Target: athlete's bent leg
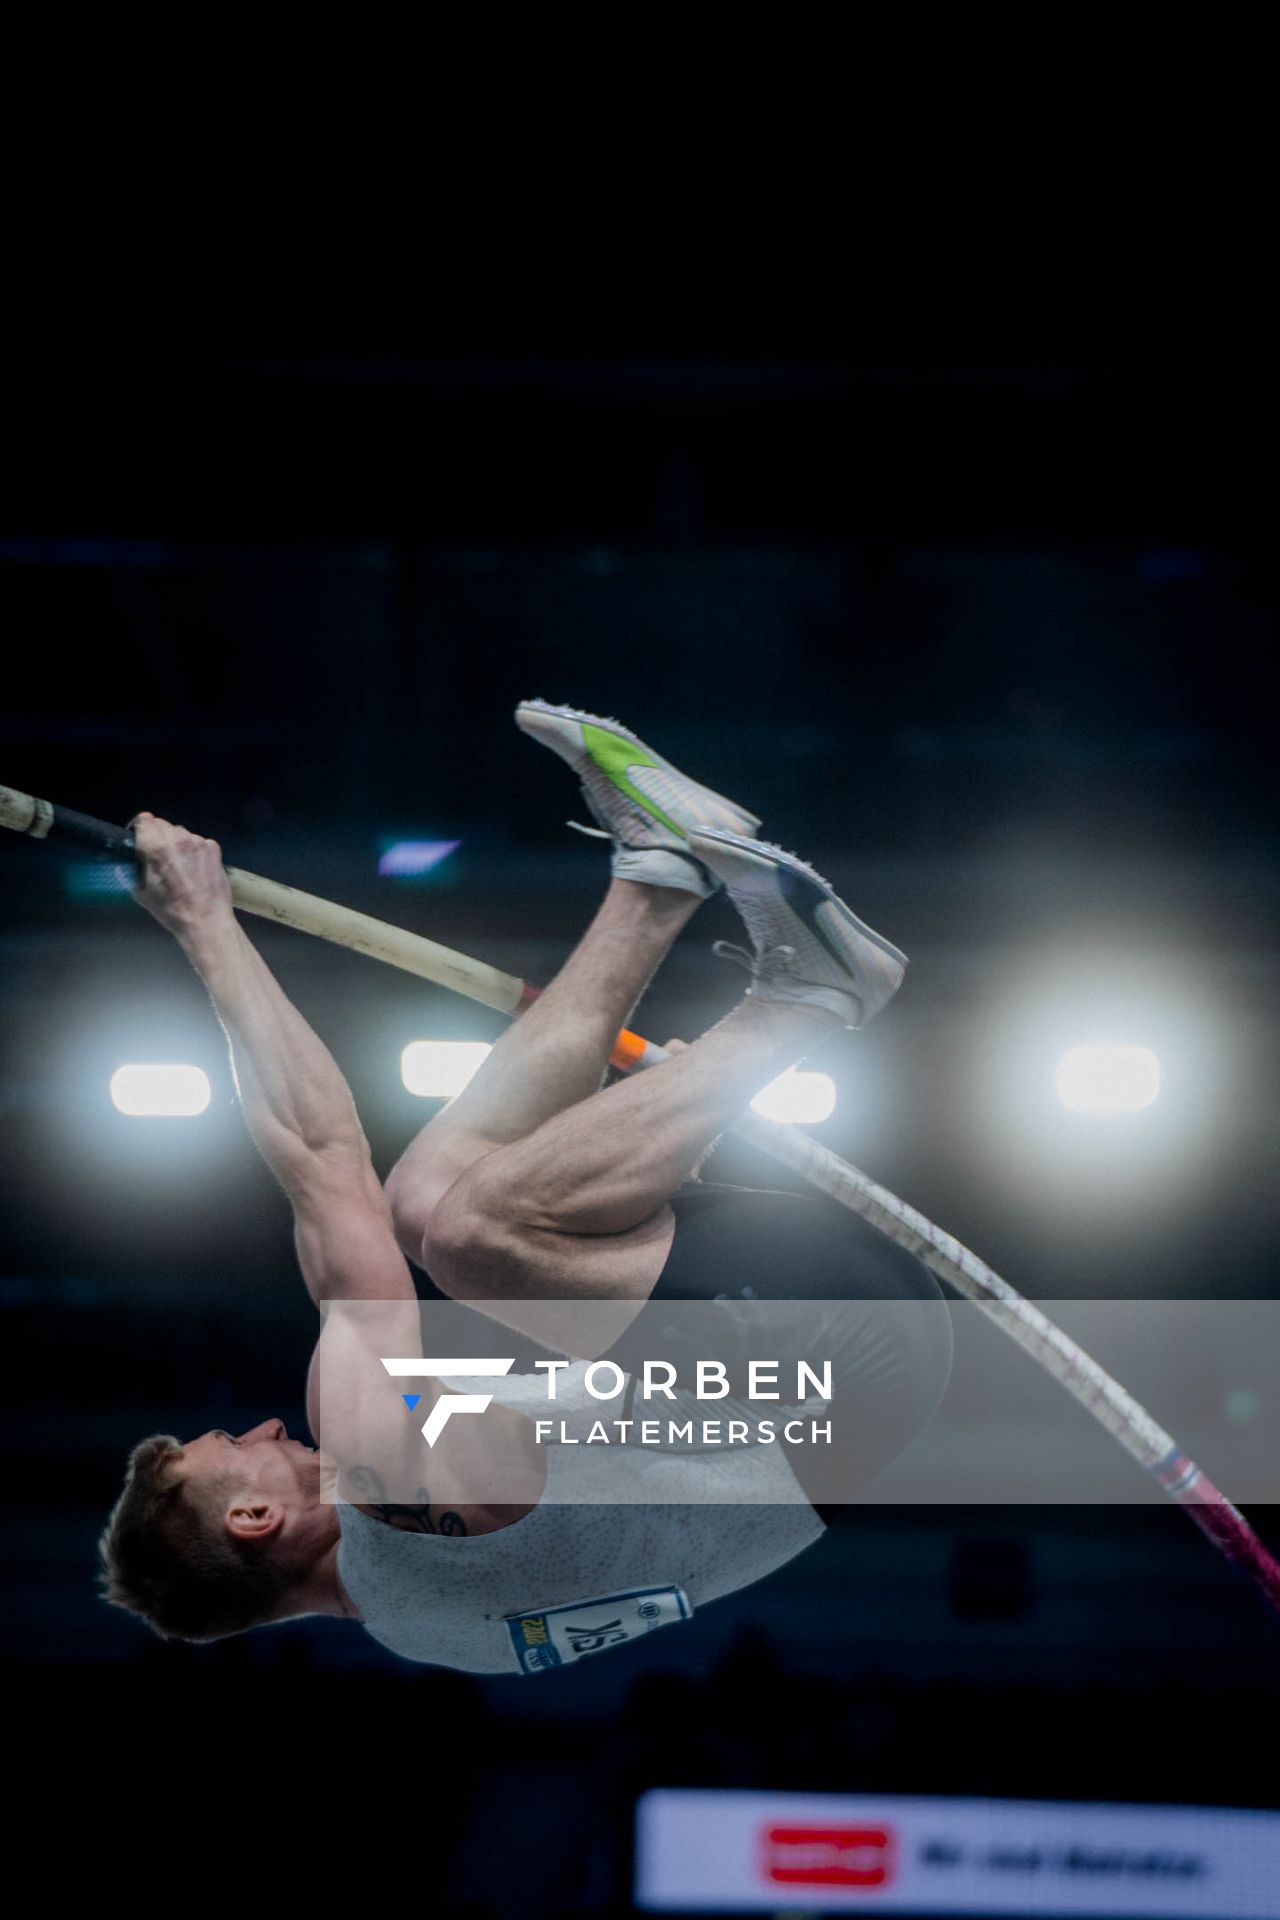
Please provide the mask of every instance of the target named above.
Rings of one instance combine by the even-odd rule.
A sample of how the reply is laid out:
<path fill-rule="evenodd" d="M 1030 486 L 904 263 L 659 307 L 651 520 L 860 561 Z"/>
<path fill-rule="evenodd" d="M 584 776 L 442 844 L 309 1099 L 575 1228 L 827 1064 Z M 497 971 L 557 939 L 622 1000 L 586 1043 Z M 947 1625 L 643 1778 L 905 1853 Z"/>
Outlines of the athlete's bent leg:
<path fill-rule="evenodd" d="M 670 1247 L 675 1222 L 668 1200 L 709 1146 L 764 1084 L 840 1030 L 829 1012 L 805 1005 L 772 1003 L 748 996 L 730 1016 L 668 1062 L 601 1091 L 554 1116 L 533 1133 L 474 1162 L 438 1202 L 426 1230 L 425 1251 L 432 1278 L 453 1297 L 482 1301 L 547 1298 L 645 1299 L 658 1278 Z"/>
<path fill-rule="evenodd" d="M 555 1115 L 600 1090 L 615 1040 L 657 968 L 701 900 L 690 892 L 615 879 L 582 941 L 544 993 L 502 1037 L 466 1089 L 424 1127 L 398 1162 L 386 1184 L 398 1239 L 408 1258 L 424 1263 L 424 1237 L 438 1202 L 468 1168 L 495 1150 L 529 1135 Z"/>

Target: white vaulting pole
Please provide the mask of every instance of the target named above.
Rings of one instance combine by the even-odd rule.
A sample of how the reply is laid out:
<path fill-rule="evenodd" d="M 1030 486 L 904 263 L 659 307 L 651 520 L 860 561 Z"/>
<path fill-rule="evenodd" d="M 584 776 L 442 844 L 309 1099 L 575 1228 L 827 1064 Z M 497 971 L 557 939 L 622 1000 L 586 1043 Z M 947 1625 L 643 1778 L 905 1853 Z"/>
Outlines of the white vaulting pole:
<path fill-rule="evenodd" d="M 962 1244 L 900 1198 L 793 1126 L 770 1122 L 748 1110 L 731 1129 L 908 1249 L 963 1296 L 979 1304 L 1017 1343 L 1087 1409 L 1238 1568 L 1245 1572 L 1280 1614 L 1280 1566 L 1241 1514 L 1132 1395 L 1060 1328 Z M 329 941 L 443 986 L 509 1015 L 517 1015 L 539 995 L 538 987 L 421 936 L 259 876 L 228 867 L 234 903 L 239 909 Z M 0 786 L 0 827 L 126 860 L 137 858 L 130 832 Z M 625 1070 L 655 1065 L 672 1057 L 664 1049 L 626 1031 L 617 1038 L 612 1062 Z"/>
<path fill-rule="evenodd" d="M 449 988 L 505 1014 L 517 1013 L 535 995 L 527 994 L 523 980 L 416 934 L 283 884 L 229 866 L 227 872 L 236 908 L 325 940 Z"/>
<path fill-rule="evenodd" d="M 1158 1483 L 1232 1563 L 1252 1579 L 1276 1612 L 1280 1614 L 1280 1565 L 1236 1507 L 1127 1390 L 1045 1314 L 942 1228 L 858 1169 L 792 1127 L 782 1127 L 748 1112 L 732 1130 L 777 1158 L 921 1259 L 932 1271 L 982 1308 L 1006 1333 L 1077 1399 Z"/>

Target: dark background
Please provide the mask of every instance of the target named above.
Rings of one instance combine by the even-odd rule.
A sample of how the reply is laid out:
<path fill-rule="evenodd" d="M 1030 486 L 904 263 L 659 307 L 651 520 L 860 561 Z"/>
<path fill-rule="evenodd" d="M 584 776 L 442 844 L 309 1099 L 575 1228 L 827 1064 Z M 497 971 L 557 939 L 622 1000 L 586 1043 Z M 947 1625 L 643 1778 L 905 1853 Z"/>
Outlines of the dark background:
<path fill-rule="evenodd" d="M 0 619 L 7 664 L 0 775 L 7 784 L 118 821 L 145 807 L 220 839 L 230 861 L 414 927 L 533 979 L 547 979 L 592 907 L 603 859 L 561 824 L 580 810 L 567 770 L 515 732 L 510 709 L 532 694 L 616 715 L 674 760 L 748 803 L 913 958 L 893 1014 L 839 1053 L 840 1108 L 818 1134 L 962 1238 L 1033 1298 L 1274 1295 L 1277 943 L 1272 682 L 1276 590 L 1268 467 L 1277 426 L 1269 370 L 1222 355 L 1101 366 L 859 365 L 802 359 L 588 360 L 231 357 L 151 345 L 28 360 L 7 374 Z M 719 1604 L 686 1630 L 552 1680 L 481 1681 L 403 1664 L 337 1622 L 289 1627 L 204 1649 L 164 1645 L 93 1597 L 94 1543 L 135 1438 L 283 1417 L 296 1426 L 314 1316 L 292 1267 L 287 1207 L 241 1134 L 216 1024 L 180 955 L 103 872 L 48 848 L 5 842 L 0 950 L 0 1308 L 6 1331 L 5 1683 L 39 1700 L 24 1737 L 52 1765 L 67 1725 L 93 1725 L 101 1769 L 87 1817 L 108 1826 L 128 1805 L 133 1764 L 162 1753 L 175 1781 L 219 1793 L 224 1772 L 325 1787 L 324 1764 L 370 1769 L 386 1831 L 431 1806 L 421 1844 L 451 1911 L 623 1912 L 629 1806 L 641 1786 L 688 1783 L 1275 1803 L 1274 1777 L 1245 1739 L 1279 1707 L 1277 1624 L 1173 1511 L 867 1511 L 763 1587 Z M 383 1172 L 427 1111 L 399 1086 L 398 1049 L 412 1037 L 492 1037 L 498 1016 L 313 940 L 251 930 L 348 1075 Z M 1159 1044 L 1168 1097 L 1138 1126 L 1067 1120 L 1039 1090 L 1072 1023 L 1139 1017 Z M 640 1015 L 645 1032 L 691 1036 L 730 1005 L 735 984 L 707 951 L 734 923 L 718 902 L 691 927 Z M 193 1122 L 127 1122 L 109 1107 L 107 1076 L 125 1058 L 198 1059 L 214 1078 L 214 1106 Z M 459 851 L 422 885 L 378 878 L 379 848 L 398 837 L 461 839 Z M 439 1728 L 464 1729 L 473 1759 L 443 1773 L 429 1758 Z M 731 1145 L 717 1155 L 716 1178 L 778 1179 Z"/>

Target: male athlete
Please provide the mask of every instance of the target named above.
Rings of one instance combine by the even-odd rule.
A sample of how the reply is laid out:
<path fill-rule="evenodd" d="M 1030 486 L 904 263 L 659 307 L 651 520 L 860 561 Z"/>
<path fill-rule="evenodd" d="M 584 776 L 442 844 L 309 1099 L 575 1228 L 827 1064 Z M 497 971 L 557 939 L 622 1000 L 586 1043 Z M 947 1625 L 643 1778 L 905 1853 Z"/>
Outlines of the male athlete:
<path fill-rule="evenodd" d="M 615 722 L 537 700 L 516 709 L 519 727 L 567 761 L 612 852 L 612 879 L 596 917 L 554 981 L 498 1042 L 467 1088 L 425 1126 L 382 1186 L 346 1085 L 330 1053 L 290 1003 L 236 920 L 218 846 L 145 813 L 136 817 L 140 903 L 174 935 L 204 981 L 228 1038 L 249 1132 L 292 1203 L 298 1260 L 312 1298 L 333 1314 L 350 1303 L 417 1303 L 407 1256 L 449 1297 L 519 1327 L 521 1302 L 840 1301 L 837 1397 L 853 1410 L 861 1482 L 873 1478 L 932 1416 L 950 1370 L 951 1330 L 937 1285 L 921 1263 L 821 1196 L 701 1185 L 691 1177 L 711 1146 L 765 1083 L 848 1029 L 866 1026 L 902 984 L 906 957 L 854 915 L 807 865 L 756 838 L 757 817 L 683 775 Z M 153 1436 L 133 1448 L 123 1491 L 100 1541 L 105 1598 L 144 1617 L 160 1635 L 202 1641 L 315 1612 L 352 1619 L 404 1657 L 478 1671 L 519 1672 L 562 1663 L 634 1638 L 759 1578 L 821 1537 L 835 1509 L 811 1502 L 796 1451 L 752 1446 L 708 1464 L 663 1458 L 664 1497 L 652 1502 L 572 1504 L 543 1497 L 567 1450 L 542 1440 L 528 1374 L 509 1378 L 481 1419 L 452 1419 L 411 1502 L 370 1461 L 422 1443 L 418 1421 L 446 1389 L 428 1379 L 413 1421 L 393 1390 L 359 1420 L 395 1419 L 397 1430 L 344 1436 L 343 1498 L 335 1498 L 331 1452 L 290 1438 L 277 1418 L 237 1435 Z M 603 1085 L 613 1044 L 662 959 L 701 902 L 723 885 L 744 923 L 751 949 L 717 948 L 747 966 L 751 982 L 735 1010 L 674 1057 L 628 1080 Z M 577 1362 L 562 1372 L 560 1404 L 572 1424 L 590 1411 Z M 903 1328 L 843 1302 L 931 1302 Z M 504 1500 L 473 1497 L 477 1460 L 502 1466 Z M 306 1393 L 309 1428 L 321 1438 L 319 1369 L 313 1360 Z M 698 1471 L 723 1476 L 707 1505 Z"/>

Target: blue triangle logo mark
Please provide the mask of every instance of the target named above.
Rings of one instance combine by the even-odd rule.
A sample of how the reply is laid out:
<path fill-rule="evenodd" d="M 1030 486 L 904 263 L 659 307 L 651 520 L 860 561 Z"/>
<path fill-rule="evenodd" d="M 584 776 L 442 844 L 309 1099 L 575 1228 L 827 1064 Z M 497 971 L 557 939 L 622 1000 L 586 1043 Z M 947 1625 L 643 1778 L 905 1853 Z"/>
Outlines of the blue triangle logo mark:
<path fill-rule="evenodd" d="M 406 1393 L 401 1396 L 409 1410 L 412 1411 L 416 1408 L 421 1396 L 418 1394 L 412 1394 Z"/>

